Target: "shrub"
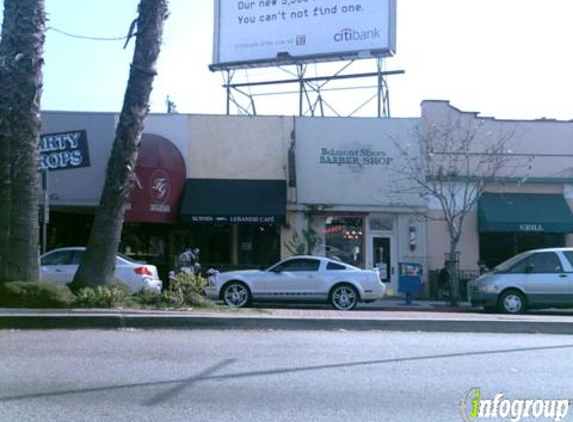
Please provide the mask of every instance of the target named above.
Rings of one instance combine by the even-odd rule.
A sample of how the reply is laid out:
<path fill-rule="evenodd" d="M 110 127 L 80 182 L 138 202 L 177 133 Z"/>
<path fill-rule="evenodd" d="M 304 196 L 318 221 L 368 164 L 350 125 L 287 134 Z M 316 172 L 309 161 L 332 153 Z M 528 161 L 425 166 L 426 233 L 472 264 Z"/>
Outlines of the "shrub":
<path fill-rule="evenodd" d="M 186 272 L 181 272 L 170 278 L 169 288 L 161 293 L 145 290 L 141 291 L 136 294 L 129 300 L 140 306 L 158 308 L 173 307 L 171 308 L 192 307 L 210 307 L 214 306 L 211 302 L 204 297 L 206 286 L 209 284 L 205 278 Z"/>
<path fill-rule="evenodd" d="M 121 306 L 124 302 L 127 296 L 125 290 L 115 285 L 108 285 L 104 286 L 98 286 L 94 288 L 86 287 L 79 289 L 76 293 L 76 298 L 73 304 L 78 307 L 89 308 L 112 308 Z"/>
<path fill-rule="evenodd" d="M 125 304 L 128 307 L 144 307 L 161 308 L 168 307 L 169 304 L 165 296 L 165 292 L 162 293 L 150 290 L 142 290 L 127 298 Z"/>
<path fill-rule="evenodd" d="M 166 297 L 169 298 L 169 302 L 178 307 L 185 306 L 197 306 L 208 302 L 204 299 L 205 289 L 208 284 L 207 280 L 201 276 L 188 272 L 180 272 L 170 279 L 169 289 L 166 292 Z"/>
<path fill-rule="evenodd" d="M 49 281 L 41 281 L 39 282 L 4 282 L 0 283 L 0 306 L 7 307 L 36 308 L 67 308 L 74 300 L 74 296 L 68 287 Z"/>

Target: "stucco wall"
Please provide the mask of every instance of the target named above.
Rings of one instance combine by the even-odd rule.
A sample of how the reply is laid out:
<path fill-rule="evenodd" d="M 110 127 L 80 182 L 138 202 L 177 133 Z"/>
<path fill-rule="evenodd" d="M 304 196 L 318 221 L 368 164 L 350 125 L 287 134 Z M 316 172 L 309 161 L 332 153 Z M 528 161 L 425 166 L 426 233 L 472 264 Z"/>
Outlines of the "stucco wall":
<path fill-rule="evenodd" d="M 446 255 L 449 251 L 449 236 L 446 223 L 439 220 L 442 212 L 435 210 L 428 210 L 427 234 L 428 263 L 429 269 L 439 269 L 443 267 Z M 465 270 L 477 270 L 479 257 L 479 237 L 477 229 L 477 212 L 470 212 L 467 216 L 462 229 L 462 235 L 458 246 L 459 258 L 459 268 Z"/>
<path fill-rule="evenodd" d="M 188 178 L 284 180 L 287 176 L 287 153 L 293 128 L 293 119 L 285 117 L 206 116 L 190 116 L 187 123 L 187 139 L 188 149 L 186 153 L 187 173 Z"/>
<path fill-rule="evenodd" d="M 445 101 L 424 101 L 422 105 L 422 126 L 445 123 L 458 120 L 467 125 L 472 125 L 477 129 L 476 142 L 478 152 L 480 142 L 510 136 L 508 148 L 505 152 L 508 158 L 507 165 L 498 176 L 507 177 L 500 183 L 488 183 L 485 191 L 492 192 L 543 194 L 553 193 L 564 194 L 571 208 L 573 204 L 573 195 L 567 184 L 573 175 L 573 122 L 545 120 L 527 121 L 510 121 L 479 117 L 477 113 L 465 112 L 458 110 Z M 477 261 L 479 257 L 479 235 L 477 225 L 477 208 L 469 214 L 464 226 L 462 238 L 459 245 L 460 257 L 460 269 L 477 269 Z M 429 265 L 432 270 L 442 267 L 449 244 L 449 236 L 445 222 L 431 221 L 427 224 L 428 236 Z M 441 208 L 435 201 L 430 200 L 428 204 L 430 220 L 441 217 Z M 573 235 L 567 235 L 567 245 L 573 244 Z"/>
<path fill-rule="evenodd" d="M 479 151 L 479 145 L 498 140 L 507 139 L 505 154 L 506 165 L 499 175 L 511 177 L 521 177 L 525 183 L 528 179 L 568 178 L 573 176 L 573 121 L 560 121 L 545 119 L 527 121 L 521 120 L 499 120 L 492 118 L 479 116 L 478 113 L 460 111 L 445 101 L 423 101 L 422 106 L 422 115 L 423 125 L 446 125 L 459 123 L 476 129 L 476 150 Z"/>
<path fill-rule="evenodd" d="M 187 129 L 190 116 L 183 114 L 149 114 L 145 122 L 144 133 L 159 135 L 167 139 L 175 145 L 179 150 L 184 158 L 187 156 L 188 148 L 189 150 Z M 115 119 L 119 120 L 119 115 L 117 115 Z"/>
<path fill-rule="evenodd" d="M 410 135 L 420 119 L 314 118 L 298 118 L 296 122 L 296 160 L 298 195 L 298 202 L 305 204 L 328 204 L 334 206 L 349 206 L 354 207 L 365 206 L 399 210 L 409 206 L 418 207 L 425 206 L 418 195 L 407 194 L 409 184 L 397 175 L 395 169 L 401 165 L 402 158 L 398 152 L 394 142 L 412 142 Z"/>
<path fill-rule="evenodd" d="M 93 207 L 99 203 L 100 195 L 103 188 L 105 170 L 113 142 L 115 130 L 115 115 L 111 113 L 65 112 L 42 112 L 42 134 L 80 130 L 86 130 L 90 162 L 88 167 L 54 170 L 49 173 L 50 206 Z"/>

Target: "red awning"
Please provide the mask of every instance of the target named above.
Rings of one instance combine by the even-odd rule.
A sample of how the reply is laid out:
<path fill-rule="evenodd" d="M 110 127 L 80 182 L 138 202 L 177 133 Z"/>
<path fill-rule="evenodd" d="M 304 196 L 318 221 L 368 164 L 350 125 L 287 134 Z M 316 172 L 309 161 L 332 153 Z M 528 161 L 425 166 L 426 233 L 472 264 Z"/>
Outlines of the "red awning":
<path fill-rule="evenodd" d="M 125 214 L 125 222 L 144 222 L 163 223 L 176 222 L 181 198 L 185 182 L 186 174 L 185 162 L 177 147 L 170 141 L 160 136 L 152 134 L 143 134 L 140 143 L 136 165 L 137 180 L 130 197 L 130 206 Z"/>

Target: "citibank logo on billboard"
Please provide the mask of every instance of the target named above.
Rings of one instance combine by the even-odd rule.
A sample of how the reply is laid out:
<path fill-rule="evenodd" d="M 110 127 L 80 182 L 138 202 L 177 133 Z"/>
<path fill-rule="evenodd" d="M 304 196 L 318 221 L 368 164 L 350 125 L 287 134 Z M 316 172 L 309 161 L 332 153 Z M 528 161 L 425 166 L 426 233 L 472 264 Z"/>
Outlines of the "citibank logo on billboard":
<path fill-rule="evenodd" d="M 350 28 L 344 28 L 335 34 L 333 38 L 335 42 L 350 42 L 371 40 L 380 39 L 381 37 L 379 28 L 374 28 L 367 30 L 357 30 Z"/>

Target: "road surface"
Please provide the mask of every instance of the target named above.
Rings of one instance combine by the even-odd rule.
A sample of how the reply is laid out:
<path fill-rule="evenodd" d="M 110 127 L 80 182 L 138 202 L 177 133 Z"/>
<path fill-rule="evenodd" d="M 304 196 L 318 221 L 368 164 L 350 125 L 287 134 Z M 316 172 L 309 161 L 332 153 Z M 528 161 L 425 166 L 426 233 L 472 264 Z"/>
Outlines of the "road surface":
<path fill-rule="evenodd" d="M 573 336 L 528 335 L 325 331 L 189 331 L 185 330 L 117 331 L 82 330 L 20 331 L 0 331 L 0 421 L 202 421 L 288 422 L 339 421 L 462 421 L 461 404 L 468 389 L 479 388 L 484 399 L 502 392 L 507 399 L 573 399 Z M 573 420 L 573 410 L 563 420 Z"/>

